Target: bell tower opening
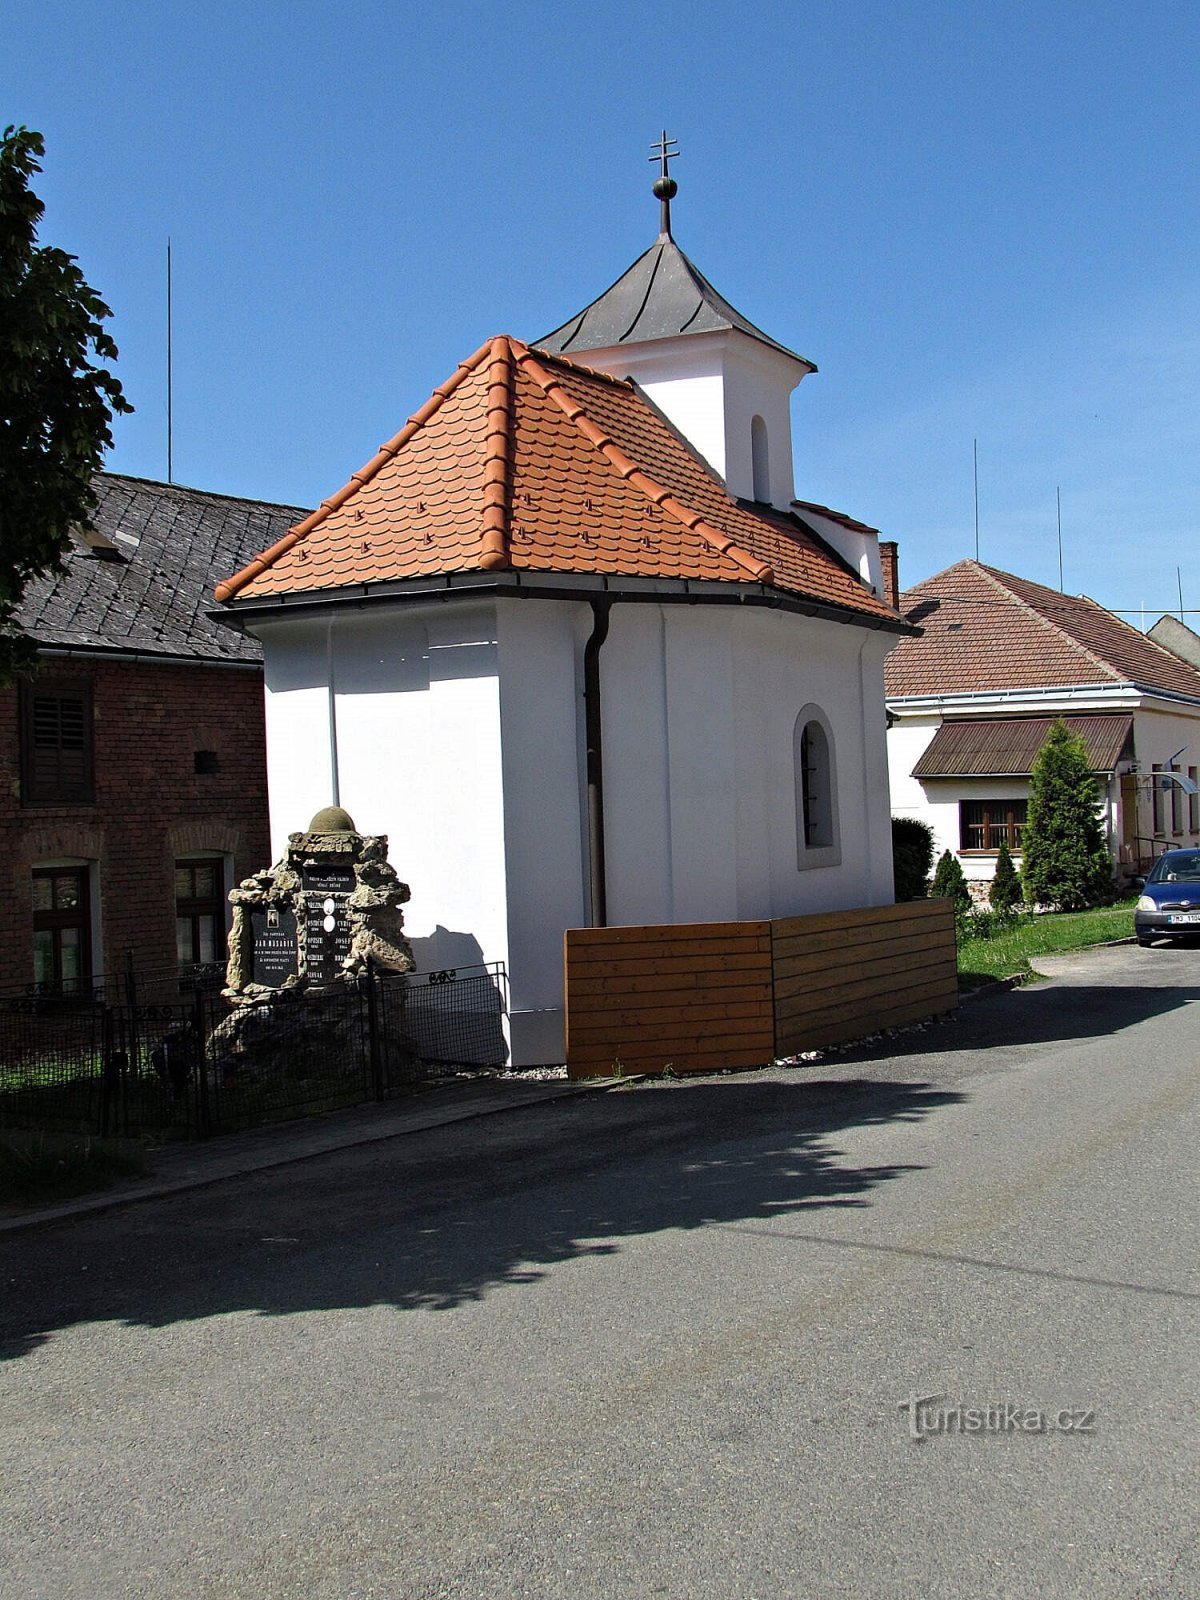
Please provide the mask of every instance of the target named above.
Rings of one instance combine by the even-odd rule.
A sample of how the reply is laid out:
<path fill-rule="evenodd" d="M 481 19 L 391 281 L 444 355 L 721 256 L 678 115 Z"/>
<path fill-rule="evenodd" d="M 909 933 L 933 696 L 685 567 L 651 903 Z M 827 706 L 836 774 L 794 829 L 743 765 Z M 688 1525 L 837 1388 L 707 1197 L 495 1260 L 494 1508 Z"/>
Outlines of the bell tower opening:
<path fill-rule="evenodd" d="M 767 503 L 771 502 L 771 490 L 768 435 L 766 424 L 762 416 L 755 414 L 751 421 L 751 439 L 753 498 L 756 502 Z"/>

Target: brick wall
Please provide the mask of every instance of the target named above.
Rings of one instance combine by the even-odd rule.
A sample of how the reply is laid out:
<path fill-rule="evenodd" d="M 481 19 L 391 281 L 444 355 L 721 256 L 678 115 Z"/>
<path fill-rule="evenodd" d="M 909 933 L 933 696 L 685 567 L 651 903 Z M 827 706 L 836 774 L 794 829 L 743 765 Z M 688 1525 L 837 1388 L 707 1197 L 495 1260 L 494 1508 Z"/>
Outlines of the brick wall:
<path fill-rule="evenodd" d="M 898 544 L 894 541 L 881 541 L 879 547 L 881 559 L 883 582 L 883 599 L 895 609 L 899 610 L 899 596 L 900 592 L 898 566 Z"/>
<path fill-rule="evenodd" d="M 0 985 L 32 981 L 32 869 L 39 863 L 77 857 L 95 863 L 92 877 L 100 892 L 101 953 L 94 957 L 94 970 L 120 971 L 130 950 L 139 970 L 169 969 L 175 962 L 174 861 L 192 853 L 217 851 L 233 856 L 235 880 L 269 863 L 269 848 L 262 676 L 259 668 L 220 668 L 203 665 L 160 665 L 105 659 L 48 658 L 46 677 L 90 680 L 93 694 L 95 799 L 90 805 L 21 804 L 17 689 L 0 689 Z M 194 771 L 196 750 L 215 752 L 217 771 L 201 775 Z"/>

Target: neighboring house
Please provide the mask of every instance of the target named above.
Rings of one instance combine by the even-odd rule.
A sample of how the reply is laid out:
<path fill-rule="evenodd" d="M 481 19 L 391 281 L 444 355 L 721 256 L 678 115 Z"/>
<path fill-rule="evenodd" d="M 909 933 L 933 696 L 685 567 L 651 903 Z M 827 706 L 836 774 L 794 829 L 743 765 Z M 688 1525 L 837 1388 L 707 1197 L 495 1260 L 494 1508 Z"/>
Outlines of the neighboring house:
<path fill-rule="evenodd" d="M 1148 637 L 1200 670 L 1200 635 L 1180 620 L 1167 613 L 1146 632 Z"/>
<path fill-rule="evenodd" d="M 892 899 L 883 691 L 883 657 L 908 627 L 881 597 L 882 567 L 875 531 L 823 508 L 793 504 L 789 393 L 813 367 L 750 324 L 712 289 L 665 229 L 616 285 L 535 348 L 501 335 L 470 356 L 343 490 L 217 590 L 232 623 L 261 638 L 265 652 L 269 768 L 275 845 L 331 800 L 346 807 L 362 829 L 389 834 L 392 860 L 413 891 L 405 920 L 423 967 L 501 960 L 510 974 L 512 1059 L 521 1064 L 563 1060 L 563 933 L 570 926 L 720 921 L 887 903 Z"/>
<path fill-rule="evenodd" d="M 98 475 L 95 532 L 75 536 L 62 574 L 40 577 L 28 587 L 18 620 L 39 644 L 40 670 L 33 678 L 0 690 L 0 985 L 66 985 L 133 966 L 145 973 L 215 961 L 223 957 L 228 890 L 237 877 L 268 863 L 268 839 L 260 650 L 256 643 L 214 625 L 205 614 L 215 579 L 294 523 L 298 508 L 268 505 L 105 473 Z"/>
<path fill-rule="evenodd" d="M 981 894 L 992 876 L 1002 840 L 1019 860 L 1033 762 L 1056 716 L 1082 737 L 1101 785 L 1105 827 L 1117 875 L 1124 878 L 1146 868 L 1164 847 L 1200 843 L 1200 797 L 1186 792 L 1200 771 L 1200 670 L 1086 597 L 1070 596 L 966 559 L 900 595 L 900 610 L 923 634 L 902 640 L 885 666 L 889 720 L 888 746 L 893 813 L 926 820 L 934 829 L 937 853 L 952 849 Z"/>

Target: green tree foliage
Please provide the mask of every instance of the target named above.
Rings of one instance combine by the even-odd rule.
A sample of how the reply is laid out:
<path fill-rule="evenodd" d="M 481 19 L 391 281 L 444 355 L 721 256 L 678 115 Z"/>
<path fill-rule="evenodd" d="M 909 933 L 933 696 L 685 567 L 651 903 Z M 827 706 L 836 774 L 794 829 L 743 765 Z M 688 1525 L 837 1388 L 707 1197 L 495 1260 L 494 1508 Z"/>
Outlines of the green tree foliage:
<path fill-rule="evenodd" d="M 894 877 L 894 895 L 897 902 L 909 901 L 925 897 L 928 892 L 928 881 L 932 869 L 935 846 L 933 832 L 926 823 L 914 818 L 892 817 L 891 821 Z"/>
<path fill-rule="evenodd" d="M 970 910 L 972 903 L 965 876 L 961 864 L 952 851 L 947 849 L 939 859 L 930 893 L 930 897 L 949 899 L 954 903 L 956 915 Z"/>
<path fill-rule="evenodd" d="M 1031 904 L 1071 911 L 1099 904 L 1112 897 L 1112 869 L 1098 813 L 1099 786 L 1089 767 L 1084 742 L 1070 733 L 1062 719 L 1057 719 L 1033 765 L 1027 819 L 1022 838 L 1023 878 L 1026 898 Z"/>
<path fill-rule="evenodd" d="M 16 612 L 28 581 L 40 572 L 60 570 L 72 527 L 87 527 L 96 500 L 90 481 L 111 441 L 112 413 L 131 411 L 117 379 L 99 362 L 116 360 L 117 348 L 102 326 L 111 311 L 85 281 L 73 258 L 62 250 L 37 245 L 37 230 L 45 207 L 29 187 L 45 147 L 39 133 L 10 125 L 0 140 L 0 682 L 33 666 L 34 645 L 16 626 Z"/>
<path fill-rule="evenodd" d="M 990 891 L 990 905 L 992 910 L 1004 916 L 1012 912 L 1024 901 L 1020 879 L 1006 843 L 1001 842 L 997 856 L 996 867 Z"/>

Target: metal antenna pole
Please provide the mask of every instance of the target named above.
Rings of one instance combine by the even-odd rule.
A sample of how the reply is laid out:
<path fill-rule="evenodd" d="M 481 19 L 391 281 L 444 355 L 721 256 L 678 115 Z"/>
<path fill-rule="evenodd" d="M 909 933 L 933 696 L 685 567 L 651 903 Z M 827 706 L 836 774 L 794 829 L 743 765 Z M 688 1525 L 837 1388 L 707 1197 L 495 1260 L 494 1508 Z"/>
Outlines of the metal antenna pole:
<path fill-rule="evenodd" d="M 1184 612 L 1181 581 L 1181 569 L 1177 564 L 1177 588 L 1178 594 L 1180 622 L 1184 623 Z"/>
<path fill-rule="evenodd" d="M 172 278 L 171 241 L 168 235 L 167 248 L 167 483 L 173 483 L 173 392 L 172 369 Z"/>
<path fill-rule="evenodd" d="M 1057 509 L 1059 581 L 1060 593 L 1064 590 L 1063 575 L 1062 532 L 1061 515 L 1061 487 L 1056 487 Z"/>
<path fill-rule="evenodd" d="M 975 560 L 979 561 L 979 511 L 978 476 L 977 438 L 973 440 L 974 480 L 975 532 Z"/>

